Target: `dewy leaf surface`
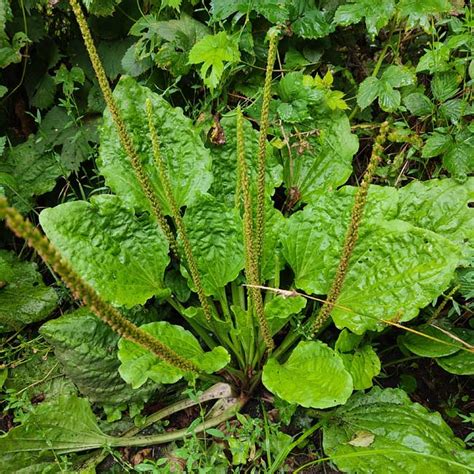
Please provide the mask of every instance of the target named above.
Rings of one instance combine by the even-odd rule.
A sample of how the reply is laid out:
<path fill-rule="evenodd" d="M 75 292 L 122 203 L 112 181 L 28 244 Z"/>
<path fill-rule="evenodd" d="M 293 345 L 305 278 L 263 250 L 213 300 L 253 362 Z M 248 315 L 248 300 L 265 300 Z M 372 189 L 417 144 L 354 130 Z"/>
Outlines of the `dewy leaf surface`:
<path fill-rule="evenodd" d="M 421 405 L 411 402 L 408 396 L 402 389 L 381 389 L 376 387 L 366 394 L 361 392 L 354 394 L 345 405 L 332 411 L 327 420 L 323 430 L 323 449 L 340 471 L 347 473 L 413 473 L 420 474 L 429 472 L 439 474 L 446 473 L 461 474 L 470 472 L 474 461 L 474 455 L 463 448 L 462 441 L 454 437 L 450 428 L 443 420 L 439 413 L 431 413 Z M 370 433 L 374 436 L 371 445 L 362 447 L 349 444 L 361 432 Z"/>
<path fill-rule="evenodd" d="M 352 393 L 353 387 L 352 377 L 345 368 L 342 360 L 338 354 L 321 341 L 304 341 L 299 343 L 285 363 L 281 364 L 274 358 L 269 359 L 263 370 L 262 381 L 266 388 L 279 397 L 290 403 L 297 403 L 303 406 L 322 409 L 345 403 Z"/>
<path fill-rule="evenodd" d="M 341 111 L 317 120 L 314 124 L 317 134 L 303 137 L 299 143 L 292 146 L 292 157 L 285 157 L 284 180 L 287 189 L 295 188 L 300 194 L 301 201 L 310 202 L 314 193 L 323 190 L 335 189 L 346 182 L 352 172 L 352 159 L 358 148 L 358 140 L 356 135 L 352 134 L 348 118 Z"/>
<path fill-rule="evenodd" d="M 163 281 L 164 271 L 169 262 L 168 251 L 168 244 L 161 230 L 147 213 L 137 217 L 117 196 L 103 195 L 94 197 L 90 203 L 83 201 L 70 202 L 43 211 L 40 216 L 40 222 L 46 234 L 82 277 L 91 284 L 104 299 L 115 304 L 130 307 L 137 304 L 142 304 L 155 295 L 162 295 L 164 290 Z"/>
<path fill-rule="evenodd" d="M 193 362 L 203 371 L 207 373 L 213 373 L 225 367 L 230 360 L 229 354 L 221 345 L 208 352 L 204 352 L 198 341 L 191 332 L 179 326 L 162 321 L 142 325 L 141 329 L 154 336 L 162 342 L 170 347 L 179 355 Z M 125 339 L 120 339 L 118 356 L 121 362 L 119 370 L 121 377 L 134 388 L 141 387 L 149 378 L 155 382 L 167 384 L 175 383 L 182 378 L 185 372 L 166 363 L 150 352 L 138 345 Z"/>
<path fill-rule="evenodd" d="M 47 322 L 41 327 L 40 332 L 53 347 L 57 358 L 63 367 L 65 373 L 74 383 L 82 394 L 88 397 L 88 401 L 110 405 L 115 405 L 145 400 L 159 387 L 155 384 L 149 383 L 135 390 L 122 379 L 118 372 L 120 362 L 117 356 L 117 345 L 120 337 L 86 308 L 82 308 Z M 142 311 L 130 319 L 138 323 L 152 320 L 153 313 Z"/>
<path fill-rule="evenodd" d="M 175 199 L 179 207 L 193 203 L 199 194 L 208 190 L 212 180 L 210 155 L 193 127 L 192 121 L 184 115 L 181 109 L 173 107 L 159 95 L 140 85 L 132 78 L 123 76 L 113 92 L 145 170 L 151 181 L 152 186 L 157 193 L 165 213 L 170 212 L 154 161 L 145 110 L 145 101 L 148 97 L 152 102 L 156 129 L 160 140 L 161 155 L 167 166 Z M 115 127 L 110 116 L 110 112 L 106 109 L 101 136 L 100 155 L 98 161 L 98 166 L 109 187 L 131 205 L 142 210 L 150 210 L 149 202 L 145 196 L 135 175 L 129 160 L 122 147 Z"/>
<path fill-rule="evenodd" d="M 242 220 L 237 210 L 229 207 L 211 196 L 207 195 L 201 197 L 196 204 L 187 208 L 185 213 L 184 220 L 187 233 L 202 280 L 204 290 L 207 295 L 217 295 L 225 285 L 236 278 L 244 266 L 244 258 L 242 228 Z M 187 276 L 187 271 L 182 267 L 183 276 Z"/>
<path fill-rule="evenodd" d="M 58 302 L 58 297 L 54 289 L 45 285 L 35 263 L 24 261 L 20 261 L 14 253 L 4 250 L 0 250 L 0 332 L 7 330 L 17 331 L 28 324 L 39 321 L 49 316 L 56 307 Z"/>

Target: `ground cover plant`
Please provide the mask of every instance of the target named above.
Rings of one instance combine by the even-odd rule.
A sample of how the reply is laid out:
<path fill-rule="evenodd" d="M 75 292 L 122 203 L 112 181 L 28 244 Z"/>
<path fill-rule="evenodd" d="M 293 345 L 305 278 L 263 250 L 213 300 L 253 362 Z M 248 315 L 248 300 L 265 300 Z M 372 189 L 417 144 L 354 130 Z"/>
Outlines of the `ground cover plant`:
<path fill-rule="evenodd" d="M 2 246 L 0 253 L 0 334 L 2 338 L 0 380 L 3 407 L 0 461 L 11 472 L 319 472 L 472 472 L 472 376 L 474 369 L 472 309 L 473 277 L 474 128 L 471 122 L 474 71 L 472 10 L 462 2 L 442 0 L 260 1 L 8 1 L 0 0 L 0 87 L 3 133 L 0 142 L 0 207 Z"/>

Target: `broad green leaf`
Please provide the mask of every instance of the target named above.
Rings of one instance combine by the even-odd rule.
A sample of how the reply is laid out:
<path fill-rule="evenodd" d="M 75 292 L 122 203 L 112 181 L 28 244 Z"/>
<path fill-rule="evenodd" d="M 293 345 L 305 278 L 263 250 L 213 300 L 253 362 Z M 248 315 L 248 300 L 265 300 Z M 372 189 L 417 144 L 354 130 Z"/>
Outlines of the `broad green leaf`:
<path fill-rule="evenodd" d="M 30 93 L 30 105 L 37 108 L 42 110 L 47 109 L 53 105 L 57 87 L 54 78 L 48 74 L 44 74 L 38 82 L 36 86 Z"/>
<path fill-rule="evenodd" d="M 454 146 L 449 148 L 443 157 L 443 165 L 451 175 L 461 180 L 465 180 L 468 175 L 472 175 L 474 172 L 474 128 L 471 124 L 470 128 L 465 128 L 456 134 Z"/>
<path fill-rule="evenodd" d="M 53 189 L 56 184 L 57 177 L 68 174 L 53 152 L 45 152 L 38 144 L 35 137 L 30 137 L 27 141 L 21 144 L 7 150 L 0 159 L 0 183 L 3 187 L 6 195 L 12 205 L 22 212 L 27 212 L 31 210 L 34 196 L 39 196 Z"/>
<path fill-rule="evenodd" d="M 438 42 L 434 42 L 431 49 L 425 50 L 425 54 L 421 57 L 416 68 L 416 72 L 424 72 L 426 71 L 432 74 L 434 73 L 448 71 L 450 68 L 449 62 L 450 50 L 447 46 L 442 43 Z"/>
<path fill-rule="evenodd" d="M 461 99 L 451 99 L 442 104 L 439 108 L 439 115 L 443 120 L 447 122 L 455 125 L 459 123 L 460 119 L 464 116 L 467 106 L 467 102 Z"/>
<path fill-rule="evenodd" d="M 377 324 L 377 320 L 397 318 L 402 321 L 408 321 L 417 316 L 419 309 L 425 306 L 447 289 L 457 267 L 462 261 L 462 254 L 457 245 L 430 231 L 418 228 L 402 221 L 394 220 L 390 222 L 371 223 L 361 235 L 357 243 L 343 287 L 336 306 L 332 312 L 332 318 L 338 328 L 346 327 L 356 334 L 360 334 L 366 330 L 381 330 L 381 326 Z"/>
<path fill-rule="evenodd" d="M 355 391 L 369 388 L 373 386 L 373 382 L 372 379 L 380 373 L 381 367 L 380 361 L 372 346 L 368 344 L 356 349 L 353 353 L 341 353 L 340 356 L 343 361 L 347 371 L 351 374 Z"/>
<path fill-rule="evenodd" d="M 220 123 L 223 129 L 225 140 L 224 144 L 220 144 L 211 145 L 210 151 L 212 159 L 212 172 L 215 177 L 209 192 L 218 199 L 229 206 L 235 205 L 235 194 L 237 186 L 237 159 L 236 152 L 237 148 L 236 133 L 236 121 L 235 116 L 226 116 L 221 119 Z M 244 120 L 245 151 L 247 166 L 249 170 L 249 183 L 255 183 L 257 178 L 258 132 L 252 126 L 249 120 Z M 266 168 L 266 191 L 268 195 L 274 194 L 274 189 L 280 185 L 282 180 L 282 169 L 281 165 L 277 163 L 273 151 L 273 147 L 267 145 Z"/>
<path fill-rule="evenodd" d="M 104 299 L 115 304 L 129 307 L 144 303 L 154 295 L 163 296 L 166 292 L 163 281 L 165 270 L 169 262 L 168 243 L 161 230 L 147 213 L 137 217 L 117 196 L 109 195 L 94 196 L 90 203 L 83 201 L 70 202 L 43 211 L 40 216 L 40 222 L 46 234 L 79 274 L 94 287 Z"/>
<path fill-rule="evenodd" d="M 224 30 L 214 35 L 207 35 L 197 42 L 193 47 L 189 53 L 189 64 L 201 64 L 200 74 L 204 82 L 211 90 L 216 88 L 219 83 L 226 65 L 236 63 L 240 58 L 240 54 L 237 39 L 228 35 Z"/>
<path fill-rule="evenodd" d="M 285 363 L 281 364 L 274 358 L 269 359 L 263 369 L 262 381 L 266 388 L 279 397 L 291 403 L 296 403 L 302 406 L 323 409 L 345 403 L 353 391 L 353 384 L 351 376 L 344 367 L 343 361 L 338 354 L 321 341 L 304 341 L 299 343 Z"/>
<path fill-rule="evenodd" d="M 149 383 L 137 389 L 133 389 L 120 377 L 118 370 L 120 363 L 117 356 L 117 344 L 120 337 L 86 308 L 82 308 L 47 322 L 41 327 L 40 332 L 53 347 L 57 358 L 60 362 L 66 375 L 72 380 L 82 394 L 86 396 L 89 401 L 109 405 L 145 401 L 158 388 L 156 384 Z M 155 314 L 143 310 L 132 318 L 135 323 L 150 321 Z"/>
<path fill-rule="evenodd" d="M 421 336 L 417 334 L 409 332 L 399 338 L 401 344 L 413 353 L 422 357 L 441 357 L 451 355 L 459 351 L 461 344 L 440 330 L 435 327 L 423 325 L 415 328 L 418 332 L 425 334 L 431 338 Z M 432 337 L 441 341 L 441 342 L 431 339 Z"/>
<path fill-rule="evenodd" d="M 14 253 L 4 250 L 0 250 L 0 331 L 18 331 L 26 325 L 34 322 L 41 321 L 51 314 L 58 304 L 58 297 L 54 289 L 45 285 L 35 263 L 20 260 Z"/>
<path fill-rule="evenodd" d="M 281 295 L 277 295 L 265 303 L 264 309 L 266 318 L 270 325 L 273 334 L 279 331 L 286 323 L 291 316 L 300 313 L 305 308 L 307 301 L 303 296 L 296 296 L 286 297 Z"/>
<path fill-rule="evenodd" d="M 189 118 L 185 117 L 181 109 L 173 107 L 160 96 L 149 89 L 138 84 L 134 79 L 124 76 L 114 90 L 114 94 L 145 170 L 165 212 L 171 213 L 154 162 L 148 130 L 148 122 L 145 111 L 145 101 L 148 97 L 152 102 L 156 128 L 160 141 L 161 155 L 167 166 L 175 199 L 180 207 L 191 204 L 199 194 L 208 190 L 212 180 L 210 169 L 211 159 L 208 151 L 204 147 Z M 130 205 L 140 210 L 150 210 L 150 205 L 141 188 L 129 160 L 122 147 L 115 127 L 110 116 L 110 112 L 106 109 L 101 136 L 100 155 L 97 163 L 101 173 L 105 178 L 107 185 Z"/>
<path fill-rule="evenodd" d="M 381 109 L 387 112 L 394 112 L 398 108 L 400 104 L 401 96 L 400 92 L 392 87 L 388 82 L 384 81 L 380 81 L 379 87 L 378 102 Z"/>
<path fill-rule="evenodd" d="M 6 434 L 0 438 L 0 464 L 8 468 L 10 472 L 65 472 L 52 462 L 58 461 L 58 455 L 104 447 L 109 445 L 114 438 L 106 435 L 100 429 L 88 401 L 74 396 L 63 396 L 52 401 L 39 404 L 22 425 L 14 427 Z"/>
<path fill-rule="evenodd" d="M 450 373 L 458 375 L 474 375 L 474 354 L 472 351 L 464 350 L 460 350 L 452 355 L 436 359 L 437 364 L 445 370 Z M 466 342 L 472 345 L 474 344 L 474 331 L 467 329 L 456 329 L 456 335 Z"/>
<path fill-rule="evenodd" d="M 360 85 L 357 94 L 357 103 L 360 108 L 364 109 L 374 102 L 374 101 L 378 96 L 380 92 L 380 82 L 378 78 L 372 77 L 367 77 Z"/>
<path fill-rule="evenodd" d="M 358 23 L 365 18 L 365 22 L 368 33 L 372 36 L 377 35 L 380 30 L 387 25 L 395 10 L 395 4 L 394 0 L 380 0 L 375 6 L 373 0 L 351 0 L 348 4 L 339 6 L 335 13 L 334 24 L 345 26 Z"/>
<path fill-rule="evenodd" d="M 313 201 L 313 195 L 317 195 L 319 191 L 335 189 L 346 182 L 352 172 L 352 159 L 358 148 L 358 140 L 355 134 L 352 135 L 349 120 L 343 112 L 333 112 L 328 116 L 324 116 L 316 121 L 312 126 L 319 130 L 319 134 L 301 138 L 292 144 L 292 157 L 285 156 L 284 163 L 284 182 L 288 191 L 293 192 L 304 202 L 309 202 Z"/>
<path fill-rule="evenodd" d="M 330 22 L 326 14 L 318 9 L 313 9 L 305 12 L 294 21 L 291 25 L 292 32 L 297 36 L 307 39 L 315 39 L 322 38 L 329 35 L 330 33 L 334 31 L 334 27 Z"/>
<path fill-rule="evenodd" d="M 402 17 L 407 17 L 407 21 L 406 28 L 411 29 L 421 26 L 426 31 L 431 31 L 432 29 L 431 20 L 432 16 L 442 13 L 446 13 L 451 11 L 453 7 L 448 0 L 400 0 L 397 6 L 398 14 Z"/>
<path fill-rule="evenodd" d="M 416 76 L 413 70 L 405 66 L 391 65 L 386 68 L 381 77 L 381 81 L 387 83 L 394 88 L 402 87 L 414 84 L 416 81 Z"/>
<path fill-rule="evenodd" d="M 353 395 L 345 405 L 334 410 L 330 413 L 323 429 L 323 450 L 340 471 L 347 473 L 424 473 L 428 472 L 440 474 L 445 473 L 462 474 L 470 472 L 474 459 L 473 453 L 463 449 L 463 442 L 456 438 L 439 413 L 432 413 L 418 403 L 412 403 L 406 393 L 399 389 L 382 389 L 375 387 L 368 393 L 359 392 Z M 354 442 L 362 432 L 373 436 L 371 444 L 361 446 Z"/>
<path fill-rule="evenodd" d="M 432 114 L 434 110 L 434 105 L 429 98 L 425 95 L 421 93 L 412 93 L 407 96 L 403 98 L 403 104 L 406 106 L 410 113 L 418 117 L 426 116 Z"/>
<path fill-rule="evenodd" d="M 424 146 L 422 150 L 422 157 L 429 158 L 437 156 L 447 151 L 453 144 L 453 139 L 451 135 L 447 134 L 442 134 L 437 132 L 433 132 L 426 141 Z"/>
<path fill-rule="evenodd" d="M 453 71 L 448 71 L 435 74 L 430 84 L 431 90 L 433 94 L 434 99 L 438 100 L 439 102 L 443 102 L 447 100 L 452 98 L 458 92 L 459 88 L 459 84 L 461 77 L 459 77 L 457 73 Z"/>
<path fill-rule="evenodd" d="M 329 288 L 340 258 L 340 254 L 353 203 L 355 188 L 345 187 L 337 192 L 315 194 L 310 203 L 303 211 L 295 213 L 287 220 L 286 231 L 282 233 L 283 255 L 295 274 L 295 282 L 297 287 L 303 289 L 306 293 L 326 294 Z M 365 219 L 372 219 L 376 220 L 394 218 L 397 211 L 397 196 L 395 188 L 371 186 L 365 215 Z"/>
<path fill-rule="evenodd" d="M 453 179 L 435 179 L 422 182 L 414 181 L 399 190 L 399 205 L 398 218 L 423 228 L 431 230 L 466 248 L 468 254 L 474 240 L 474 210 L 470 205 L 474 200 L 474 178 L 469 178 L 463 185 Z"/>
<path fill-rule="evenodd" d="M 242 220 L 237 209 L 230 208 L 224 203 L 209 195 L 203 195 L 195 204 L 187 208 L 184 217 L 186 231 L 201 278 L 206 295 L 218 295 L 225 285 L 231 281 L 235 280 L 244 266 L 244 254 L 242 228 Z M 189 284 L 193 286 L 187 271 L 182 265 L 181 272 L 190 280 Z"/>
<path fill-rule="evenodd" d="M 157 383 L 169 384 L 177 382 L 184 376 L 186 372 L 168 364 L 147 350 L 136 344 L 122 338 L 119 342 L 119 350 L 118 354 L 121 364 L 119 368 L 119 372 L 123 379 L 135 389 L 141 387 L 149 378 Z M 198 341 L 191 332 L 181 327 L 164 321 L 142 325 L 141 329 L 147 332 L 175 351 L 179 355 L 193 362 L 203 371 L 209 374 L 220 370 L 229 363 L 230 357 L 228 353 L 223 347 L 219 346 L 208 352 L 204 352 Z"/>
<path fill-rule="evenodd" d="M 103 16 L 107 16 L 112 15 L 114 11 L 116 6 L 122 1 L 120 0 L 84 0 L 84 3 L 87 9 L 92 15 Z"/>

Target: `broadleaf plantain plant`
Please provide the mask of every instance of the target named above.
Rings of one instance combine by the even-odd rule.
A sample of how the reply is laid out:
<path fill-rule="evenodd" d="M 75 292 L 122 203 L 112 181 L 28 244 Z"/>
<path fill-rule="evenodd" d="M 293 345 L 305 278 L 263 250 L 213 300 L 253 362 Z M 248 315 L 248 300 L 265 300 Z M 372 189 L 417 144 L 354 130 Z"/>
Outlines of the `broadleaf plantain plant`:
<path fill-rule="evenodd" d="M 301 199 L 307 205 L 288 216 L 277 210 L 271 197 L 285 175 L 292 177 L 292 163 L 278 164 L 267 141 L 272 80 L 279 30 L 269 31 L 269 48 L 258 135 L 239 107 L 221 120 L 228 141 L 223 148 L 207 149 L 182 111 L 169 105 L 162 97 L 130 77 L 123 76 L 112 93 L 78 0 L 70 0 L 107 105 L 102 130 L 98 167 L 114 195 L 101 195 L 87 202 L 70 202 L 42 212 L 39 220 L 48 240 L 1 197 L 0 217 L 56 271 L 76 297 L 122 337 L 119 343 L 120 376 L 135 389 L 150 381 L 170 385 L 181 379 L 231 382 L 241 395 L 228 416 L 240 408 L 261 383 L 271 392 L 288 402 L 322 410 L 346 403 L 354 389 L 369 388 L 381 365 L 370 346 L 361 346 L 357 361 L 354 355 L 363 334 L 413 319 L 422 308 L 448 288 L 457 267 L 464 263 L 470 251 L 460 230 L 439 229 L 434 221 L 420 219 L 411 209 L 415 196 L 408 190 L 370 185 L 381 157 L 389 123 L 381 124 L 368 167 L 358 190 L 348 185 L 336 191 L 314 187 Z M 161 307 L 170 306 L 188 329 L 164 320 L 137 327 L 124 317 L 120 310 L 146 304 L 154 296 Z M 334 349 L 323 341 L 325 331 L 332 323 L 341 331 Z M 416 204 L 434 213 L 431 202 L 437 190 L 428 188 Z M 293 271 L 294 280 L 282 282 L 280 276 L 285 264 Z M 461 209 L 466 206 L 466 196 L 460 194 L 456 206 Z M 288 91 L 291 83 L 280 83 L 281 95 Z M 338 119 L 345 124 L 346 117 L 338 110 Z M 370 367 L 360 366 L 361 357 Z M 325 102 L 314 98 L 320 108 Z M 179 291 L 185 285 L 192 291 Z"/>

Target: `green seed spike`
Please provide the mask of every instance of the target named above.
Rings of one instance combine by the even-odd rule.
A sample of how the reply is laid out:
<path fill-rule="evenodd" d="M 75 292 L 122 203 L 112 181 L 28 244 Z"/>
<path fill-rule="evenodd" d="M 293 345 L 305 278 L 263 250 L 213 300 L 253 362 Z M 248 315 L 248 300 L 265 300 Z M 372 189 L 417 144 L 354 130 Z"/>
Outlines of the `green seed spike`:
<path fill-rule="evenodd" d="M 176 241 L 174 236 L 164 216 L 159 200 L 145 171 L 128 132 L 124 121 L 117 106 L 103 66 L 95 46 L 86 20 L 82 10 L 77 0 L 70 0 L 70 4 L 76 17 L 81 33 L 93 67 L 101 90 L 117 130 L 121 143 L 129 158 L 134 172 L 145 195 L 149 202 L 154 215 L 169 242 L 171 250 L 176 257 L 178 255 Z"/>
<path fill-rule="evenodd" d="M 311 328 L 311 334 L 318 333 L 328 319 L 333 308 L 341 292 L 343 285 L 349 266 L 349 261 L 355 247 L 358 237 L 358 233 L 367 200 L 368 191 L 378 165 L 381 160 L 381 156 L 383 151 L 383 145 L 385 141 L 389 126 L 388 121 L 381 124 L 379 133 L 375 140 L 368 166 L 355 196 L 350 222 L 347 230 L 339 263 L 332 285 L 328 293 L 327 298 L 320 311 Z"/>
<path fill-rule="evenodd" d="M 255 241 L 254 237 L 252 207 L 250 187 L 245 155 L 243 116 L 240 107 L 237 110 L 237 155 L 240 187 L 242 194 L 244 205 L 244 212 L 243 216 L 244 226 L 245 266 L 245 271 L 248 283 L 251 285 L 248 289 L 257 317 L 263 340 L 270 351 L 274 349 L 274 342 L 272 338 L 270 329 L 264 313 L 264 305 L 260 289 L 256 287 L 259 285 L 259 276 L 257 258 L 254 246 Z"/>
<path fill-rule="evenodd" d="M 181 236 L 186 259 L 193 282 L 196 288 L 199 299 L 206 318 L 209 322 L 211 319 L 211 310 L 204 291 L 200 274 L 193 254 L 191 245 L 189 241 L 183 219 L 179 208 L 174 197 L 166 165 L 161 155 L 158 135 L 153 120 L 153 109 L 151 99 L 146 99 L 146 109 L 148 120 L 149 129 L 151 137 L 154 159 L 159 172 L 160 178 L 168 204 L 172 211 L 173 217 L 178 231 Z"/>
<path fill-rule="evenodd" d="M 155 354 L 165 362 L 184 371 L 197 373 L 201 370 L 192 362 L 182 357 L 167 346 L 126 319 L 119 311 L 109 304 L 103 301 L 93 288 L 81 278 L 61 256 L 48 239 L 13 207 L 9 207 L 6 199 L 0 197 L 0 219 L 5 219 L 7 225 L 18 237 L 23 238 L 60 277 L 72 292 L 75 298 L 80 300 L 88 307 L 103 321 L 122 337 L 140 345 Z"/>
<path fill-rule="evenodd" d="M 269 45 L 265 79 L 263 91 L 263 97 L 260 120 L 260 128 L 258 148 L 257 185 L 257 203 L 256 226 L 256 256 L 259 267 L 263 251 L 265 226 L 265 174 L 266 152 L 267 136 L 269 121 L 269 110 L 271 99 L 271 87 L 273 71 L 277 51 L 278 39 L 278 30 L 273 29 L 268 32 L 269 38 Z"/>

